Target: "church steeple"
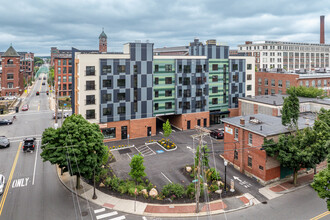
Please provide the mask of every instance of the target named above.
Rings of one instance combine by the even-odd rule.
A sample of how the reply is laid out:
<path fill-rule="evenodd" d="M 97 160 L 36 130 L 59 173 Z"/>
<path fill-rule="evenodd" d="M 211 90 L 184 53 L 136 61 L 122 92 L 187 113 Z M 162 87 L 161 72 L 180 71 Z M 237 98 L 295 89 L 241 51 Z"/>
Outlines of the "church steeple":
<path fill-rule="evenodd" d="M 99 52 L 102 53 L 106 53 L 107 51 L 107 36 L 104 31 L 104 28 L 102 28 L 102 32 L 99 36 Z"/>

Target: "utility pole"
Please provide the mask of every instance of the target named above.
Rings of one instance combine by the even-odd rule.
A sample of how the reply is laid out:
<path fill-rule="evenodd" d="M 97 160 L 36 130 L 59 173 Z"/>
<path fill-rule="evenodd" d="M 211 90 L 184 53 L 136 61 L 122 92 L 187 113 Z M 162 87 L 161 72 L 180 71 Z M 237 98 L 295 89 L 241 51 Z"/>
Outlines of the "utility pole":
<path fill-rule="evenodd" d="M 56 87 L 56 81 L 55 83 L 55 124 L 59 123 L 58 122 L 58 117 L 57 119 L 58 115 L 58 95 L 59 91 L 58 86 Z M 58 85 L 58 81 L 57 84 Z"/>

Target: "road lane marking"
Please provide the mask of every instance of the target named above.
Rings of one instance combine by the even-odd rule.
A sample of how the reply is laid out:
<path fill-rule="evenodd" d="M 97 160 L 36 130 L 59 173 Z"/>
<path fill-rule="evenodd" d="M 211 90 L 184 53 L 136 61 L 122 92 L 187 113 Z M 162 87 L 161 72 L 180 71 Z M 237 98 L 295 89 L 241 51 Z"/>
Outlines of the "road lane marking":
<path fill-rule="evenodd" d="M 115 212 L 108 213 L 101 215 L 96 216 L 96 219 L 99 220 L 97 219 L 102 219 L 108 217 L 113 216 L 118 214 L 118 212 L 114 211 Z"/>
<path fill-rule="evenodd" d="M 123 220 L 127 218 L 124 216 L 121 216 L 114 218 L 108 220 Z"/>
<path fill-rule="evenodd" d="M 29 177 L 25 178 L 22 178 L 13 180 L 12 187 L 12 188 L 23 187 L 27 186 L 29 179 Z"/>
<path fill-rule="evenodd" d="M 22 142 L 21 142 L 18 148 L 15 159 L 13 163 L 9 178 L 8 179 L 4 193 L 0 204 L 0 217 L 5 203 L 5 202 L 8 192 L 9 188 L 11 184 L 12 178 L 15 170 L 19 155 L 21 146 L 22 146 Z"/>
<path fill-rule="evenodd" d="M 168 178 L 166 177 L 164 173 L 161 172 L 162 175 L 171 183 L 173 182 Z"/>
<path fill-rule="evenodd" d="M 36 167 L 38 152 L 38 143 L 36 147 L 37 147 L 35 158 L 34 168 L 33 175 L 32 185 L 34 185 L 35 175 Z"/>
<path fill-rule="evenodd" d="M 38 113 L 40 110 L 40 102 L 38 105 Z"/>
<path fill-rule="evenodd" d="M 330 214 L 330 211 L 327 211 L 315 217 L 310 219 L 311 220 L 317 220 L 322 218 Z"/>
<path fill-rule="evenodd" d="M 101 208 L 101 209 L 94 210 L 94 212 L 95 214 L 105 211 L 105 208 Z"/>

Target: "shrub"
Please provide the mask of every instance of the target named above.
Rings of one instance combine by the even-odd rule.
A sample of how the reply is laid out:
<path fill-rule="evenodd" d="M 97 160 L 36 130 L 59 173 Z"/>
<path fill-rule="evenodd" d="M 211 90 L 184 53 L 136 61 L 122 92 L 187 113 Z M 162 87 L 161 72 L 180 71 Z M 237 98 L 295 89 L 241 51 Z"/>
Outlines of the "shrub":
<path fill-rule="evenodd" d="M 195 185 L 194 183 L 190 183 L 187 187 L 186 191 L 186 195 L 191 199 L 193 199 L 195 196 L 196 191 L 195 189 Z"/>
<path fill-rule="evenodd" d="M 217 184 L 213 184 L 209 186 L 209 191 L 214 192 L 217 190 L 219 190 L 219 188 Z"/>
<path fill-rule="evenodd" d="M 164 195 L 168 197 L 169 196 L 173 197 L 174 194 L 177 198 L 182 198 L 185 194 L 185 190 L 183 186 L 184 185 L 178 184 L 168 184 L 164 186 L 162 192 Z"/>
<path fill-rule="evenodd" d="M 119 191 L 119 186 L 121 181 L 118 177 L 114 176 L 114 177 L 110 179 L 110 186 L 113 190 L 118 191 Z"/>
<path fill-rule="evenodd" d="M 153 184 L 149 182 L 149 183 L 146 188 L 149 192 L 153 187 Z"/>
<path fill-rule="evenodd" d="M 105 186 L 109 187 L 110 186 L 111 178 L 112 177 L 107 177 L 104 182 Z"/>
<path fill-rule="evenodd" d="M 137 188 L 133 187 L 129 187 L 128 190 L 128 194 L 131 196 L 135 196 L 135 189 Z M 138 189 L 137 192 L 139 192 Z"/>
<path fill-rule="evenodd" d="M 221 179 L 220 176 L 219 172 L 216 171 L 215 168 L 211 168 L 207 170 L 206 173 L 207 181 L 209 182 L 216 181 Z"/>
<path fill-rule="evenodd" d="M 128 190 L 126 184 L 123 184 L 118 187 L 118 191 L 122 194 L 123 194 L 127 193 Z"/>

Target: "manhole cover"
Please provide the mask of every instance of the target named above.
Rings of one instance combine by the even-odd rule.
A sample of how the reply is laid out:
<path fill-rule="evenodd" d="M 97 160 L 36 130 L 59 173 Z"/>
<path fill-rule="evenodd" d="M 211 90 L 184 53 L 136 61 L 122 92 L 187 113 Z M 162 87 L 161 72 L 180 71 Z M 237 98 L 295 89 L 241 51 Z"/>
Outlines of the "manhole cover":
<path fill-rule="evenodd" d="M 124 154 L 133 152 L 128 148 L 126 149 L 118 150 L 119 154 Z"/>
<path fill-rule="evenodd" d="M 83 211 L 81 214 L 83 215 L 81 216 L 87 216 L 88 214 L 88 212 L 87 211 Z"/>
<path fill-rule="evenodd" d="M 262 201 L 264 202 L 260 202 L 263 204 L 267 204 L 267 201 Z"/>

